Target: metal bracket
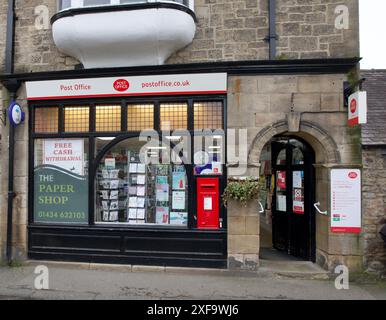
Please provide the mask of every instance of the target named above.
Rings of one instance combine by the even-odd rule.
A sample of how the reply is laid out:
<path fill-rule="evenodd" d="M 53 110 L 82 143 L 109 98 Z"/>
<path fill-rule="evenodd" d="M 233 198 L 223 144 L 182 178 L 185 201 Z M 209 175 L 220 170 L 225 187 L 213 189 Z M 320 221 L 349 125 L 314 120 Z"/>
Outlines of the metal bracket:
<path fill-rule="evenodd" d="M 276 34 L 274 35 L 267 35 L 263 40 L 267 42 L 268 42 L 272 39 L 278 40 L 279 38 L 280 37 Z"/>
<path fill-rule="evenodd" d="M 260 208 L 259 213 L 264 213 L 264 211 L 265 211 L 263 206 L 261 202 L 259 201 L 258 201 Z"/>
<path fill-rule="evenodd" d="M 321 214 L 324 215 L 328 215 L 328 212 L 326 211 L 321 211 L 319 207 L 320 206 L 320 202 L 316 202 L 318 203 L 314 203 L 314 206 L 317 211 Z"/>

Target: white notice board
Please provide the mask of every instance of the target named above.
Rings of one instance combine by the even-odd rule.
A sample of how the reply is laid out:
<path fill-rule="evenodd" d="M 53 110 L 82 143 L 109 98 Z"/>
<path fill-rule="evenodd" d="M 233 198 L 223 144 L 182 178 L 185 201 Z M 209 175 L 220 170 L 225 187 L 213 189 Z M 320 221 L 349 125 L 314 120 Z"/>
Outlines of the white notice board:
<path fill-rule="evenodd" d="M 331 169 L 331 231 L 337 233 L 361 233 L 361 171 L 358 169 Z"/>

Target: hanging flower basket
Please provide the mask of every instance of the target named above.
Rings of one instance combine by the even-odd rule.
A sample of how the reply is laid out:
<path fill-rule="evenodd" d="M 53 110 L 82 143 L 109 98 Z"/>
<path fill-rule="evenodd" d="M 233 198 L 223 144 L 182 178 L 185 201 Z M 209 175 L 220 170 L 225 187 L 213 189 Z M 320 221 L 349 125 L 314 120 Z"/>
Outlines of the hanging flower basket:
<path fill-rule="evenodd" d="M 257 180 L 249 176 L 248 178 L 240 180 L 229 180 L 229 181 L 222 195 L 222 200 L 225 207 L 227 206 L 229 200 L 234 200 L 240 202 L 242 206 L 246 207 L 250 201 L 257 199 L 259 196 L 260 186 Z"/>

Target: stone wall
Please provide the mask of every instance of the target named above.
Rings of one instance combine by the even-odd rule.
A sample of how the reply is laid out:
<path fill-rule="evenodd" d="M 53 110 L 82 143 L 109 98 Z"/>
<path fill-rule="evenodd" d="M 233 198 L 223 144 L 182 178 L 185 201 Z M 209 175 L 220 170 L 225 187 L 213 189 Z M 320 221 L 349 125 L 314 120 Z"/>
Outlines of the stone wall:
<path fill-rule="evenodd" d="M 57 11 L 57 0 L 16 0 L 16 14 L 17 18 L 16 25 L 15 48 L 15 73 L 28 72 L 51 71 L 73 69 L 75 65 L 79 64 L 78 61 L 59 52 L 53 41 L 51 26 L 47 29 L 40 30 L 36 28 L 35 21 L 38 20 L 38 25 L 41 25 L 38 18 L 40 16 L 34 12 L 37 6 L 45 6 L 48 10 L 48 19 Z"/>
<path fill-rule="evenodd" d="M 347 126 L 347 111 L 343 104 L 343 83 L 346 79 L 346 75 L 287 75 L 265 76 L 229 76 L 228 81 L 228 128 L 245 128 L 249 129 L 248 144 L 251 145 L 257 133 L 276 122 L 286 120 L 289 113 L 299 112 L 302 122 L 313 123 L 326 131 L 335 143 L 340 156 L 340 162 L 347 164 L 361 164 L 360 132 Z M 317 162 L 321 163 L 324 159 L 323 149 L 317 150 Z M 309 142 L 319 148 L 313 141 Z M 319 135 L 315 130 L 314 135 Z"/>
<path fill-rule="evenodd" d="M 259 214 L 256 209 L 258 205 L 257 201 L 250 201 L 246 207 L 242 207 L 239 202 L 232 200 L 228 202 L 227 214 L 228 230 L 228 269 L 239 269 L 252 271 L 256 271 L 259 266 L 260 234 L 260 229 Z"/>
<path fill-rule="evenodd" d="M 359 39 L 358 0 L 277 0 L 277 33 L 278 37 L 277 50 L 277 57 L 283 59 L 346 57 L 359 56 Z M 193 43 L 172 56 L 167 63 L 179 63 L 213 61 L 230 60 L 268 60 L 268 44 L 264 39 L 268 34 L 269 19 L 268 14 L 268 0 L 195 0 L 195 10 L 198 20 L 197 32 Z M 338 5 L 345 5 L 349 10 L 349 29 L 335 29 L 335 19 L 339 16 L 334 12 Z"/>
<path fill-rule="evenodd" d="M 358 1 L 354 0 L 347 0 L 343 1 L 335 0 L 278 0 L 277 24 L 277 34 L 279 35 L 278 52 L 278 56 L 295 59 L 304 58 L 349 57 L 359 56 L 359 40 Z M 335 21 L 339 14 L 335 13 L 337 6 L 342 4 L 348 7 L 349 11 L 349 25 L 348 29 L 337 29 L 335 26 Z"/>
<path fill-rule="evenodd" d="M 198 20 L 197 31 L 193 43 L 175 54 L 168 60 L 168 64 L 179 63 L 240 60 L 263 60 L 268 59 L 268 44 L 264 39 L 268 34 L 268 0 L 195 0 L 195 10 Z M 278 57 L 282 59 L 295 58 L 309 58 L 348 57 L 359 56 L 358 15 L 358 0 L 277 0 L 277 33 L 279 37 L 277 52 Z M 57 0 L 16 0 L 16 23 L 15 72 L 35 72 L 73 69 L 80 62 L 59 52 L 53 42 L 50 23 L 48 29 L 38 30 L 35 25 L 35 20 L 39 20 L 35 10 L 38 5 L 46 6 L 49 18 L 57 11 Z M 349 30 L 339 30 L 335 28 L 335 8 L 340 4 L 348 5 L 350 16 Z M 5 49 L 1 44 L 5 41 L 6 4 L 4 0 L 0 6 L 0 48 Z M 1 59 L 0 71 L 3 69 L 3 59 Z"/>
<path fill-rule="evenodd" d="M 386 245 L 379 234 L 380 229 L 382 226 L 380 223 L 383 218 L 386 218 L 386 148 L 368 147 L 363 150 L 363 201 L 363 224 L 364 232 L 363 236 L 364 250 L 364 266 L 368 271 L 386 274 Z"/>
<path fill-rule="evenodd" d="M 7 1 L 2 1 L 0 4 L 0 71 L 1 73 L 4 69 L 5 61 L 5 53 L 6 33 L 7 13 Z"/>

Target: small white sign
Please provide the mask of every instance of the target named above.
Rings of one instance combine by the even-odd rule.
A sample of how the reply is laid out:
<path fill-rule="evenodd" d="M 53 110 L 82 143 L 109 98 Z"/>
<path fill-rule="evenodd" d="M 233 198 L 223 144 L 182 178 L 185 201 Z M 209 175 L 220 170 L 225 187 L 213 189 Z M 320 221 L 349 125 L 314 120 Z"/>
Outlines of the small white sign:
<path fill-rule="evenodd" d="M 204 210 L 207 211 L 212 210 L 212 197 L 204 197 Z"/>
<path fill-rule="evenodd" d="M 331 231 L 338 233 L 361 233 L 361 171 L 358 169 L 332 169 L 331 174 Z"/>
<path fill-rule="evenodd" d="M 80 175 L 84 175 L 84 170 L 83 166 L 84 162 L 84 143 L 82 139 L 44 139 L 43 142 L 43 164 L 56 166 L 64 169 L 76 174 Z"/>
<path fill-rule="evenodd" d="M 367 122 L 367 92 L 363 91 L 358 91 L 350 96 L 349 98 L 348 105 L 348 123 L 351 127 L 352 126 L 360 124 L 366 124 Z"/>

